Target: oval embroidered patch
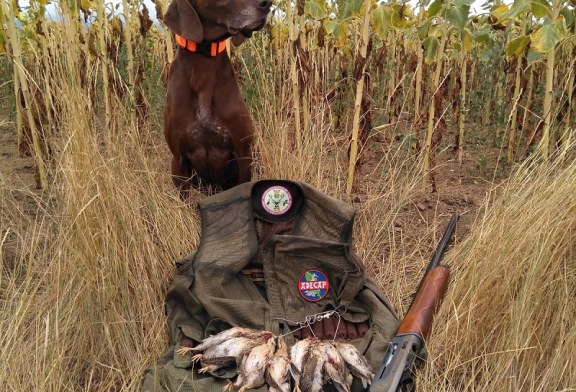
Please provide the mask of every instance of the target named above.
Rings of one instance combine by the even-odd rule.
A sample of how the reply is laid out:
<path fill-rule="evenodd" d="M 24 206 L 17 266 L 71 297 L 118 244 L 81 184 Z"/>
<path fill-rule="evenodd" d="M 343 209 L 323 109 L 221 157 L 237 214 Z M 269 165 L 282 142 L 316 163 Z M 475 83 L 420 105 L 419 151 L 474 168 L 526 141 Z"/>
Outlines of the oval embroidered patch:
<path fill-rule="evenodd" d="M 312 302 L 317 302 L 327 296 L 330 285 L 329 281 L 325 274 L 317 270 L 307 270 L 300 276 L 298 284 L 298 289 L 301 296 L 306 300 Z"/>

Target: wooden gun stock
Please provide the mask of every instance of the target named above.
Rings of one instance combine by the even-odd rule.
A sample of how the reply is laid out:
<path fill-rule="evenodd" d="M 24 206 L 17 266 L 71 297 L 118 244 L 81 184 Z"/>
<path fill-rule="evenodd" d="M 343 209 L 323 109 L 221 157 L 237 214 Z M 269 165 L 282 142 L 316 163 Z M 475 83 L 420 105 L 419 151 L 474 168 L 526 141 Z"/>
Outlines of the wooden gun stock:
<path fill-rule="evenodd" d="M 419 289 L 409 310 L 399 327 L 397 334 L 407 334 L 411 333 L 419 335 L 424 339 L 428 337 L 432 324 L 433 318 L 446 292 L 449 282 L 450 272 L 448 267 L 442 265 L 434 268 L 428 273 Z"/>

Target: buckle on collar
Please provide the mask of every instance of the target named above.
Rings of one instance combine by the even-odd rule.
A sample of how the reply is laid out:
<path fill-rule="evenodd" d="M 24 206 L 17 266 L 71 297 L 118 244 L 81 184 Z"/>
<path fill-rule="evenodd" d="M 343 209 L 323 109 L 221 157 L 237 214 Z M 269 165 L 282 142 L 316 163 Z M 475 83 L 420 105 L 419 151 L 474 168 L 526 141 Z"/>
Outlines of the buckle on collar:
<path fill-rule="evenodd" d="M 203 41 L 199 43 L 192 41 L 188 40 L 181 36 L 175 34 L 176 42 L 182 47 L 193 53 L 199 53 L 207 57 L 215 57 L 226 49 L 226 43 L 227 39 L 220 41 Z"/>

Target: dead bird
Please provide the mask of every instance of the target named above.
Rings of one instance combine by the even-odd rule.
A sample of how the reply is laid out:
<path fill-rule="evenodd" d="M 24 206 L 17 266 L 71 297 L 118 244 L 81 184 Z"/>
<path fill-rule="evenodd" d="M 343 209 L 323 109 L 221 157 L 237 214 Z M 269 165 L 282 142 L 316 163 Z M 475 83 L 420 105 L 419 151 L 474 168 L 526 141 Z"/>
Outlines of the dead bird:
<path fill-rule="evenodd" d="M 234 327 L 223 331 L 215 335 L 210 336 L 202 340 L 200 344 L 194 347 L 184 347 L 176 351 L 178 355 L 184 355 L 189 352 L 198 353 L 220 344 L 227 340 L 238 337 L 254 338 L 271 333 L 267 331 L 260 331 L 247 328 L 238 327 Z"/>
<path fill-rule="evenodd" d="M 338 351 L 335 346 L 328 342 L 323 342 L 319 345 L 319 349 L 324 359 L 324 382 L 331 382 L 335 387 L 338 392 L 350 392 L 353 379 L 352 375 L 348 369 L 347 364 Z"/>
<path fill-rule="evenodd" d="M 266 381 L 269 386 L 269 392 L 291 392 L 290 371 L 289 373 L 290 365 L 290 357 L 286 343 L 283 337 L 279 336 L 277 339 L 277 348 L 272 358 L 266 367 L 266 371 L 265 375 Z"/>
<path fill-rule="evenodd" d="M 266 342 L 272 338 L 273 334 L 268 332 L 259 336 L 250 338 L 248 337 L 235 337 L 224 341 L 219 344 L 210 347 L 203 352 L 195 355 L 191 359 L 196 362 L 199 360 L 202 366 L 199 370 L 200 373 L 213 372 L 223 367 L 234 365 L 243 355 L 247 353 L 253 348 Z"/>
<path fill-rule="evenodd" d="M 324 370 L 325 360 L 325 356 L 323 352 L 322 342 L 315 338 L 309 345 L 308 349 L 304 356 L 300 376 L 295 388 L 295 391 L 306 392 L 321 392 L 325 383 Z"/>
<path fill-rule="evenodd" d="M 272 358 L 276 349 L 276 338 L 270 338 L 264 343 L 256 346 L 243 356 L 236 381 L 237 382 L 229 382 L 225 387 L 225 391 L 234 388 L 240 388 L 238 392 L 243 392 L 248 389 L 261 387 L 266 383 L 265 378 L 265 374 L 266 366 Z"/>
<path fill-rule="evenodd" d="M 372 368 L 368 363 L 365 357 L 352 344 L 340 341 L 332 343 L 346 363 L 351 373 L 362 381 L 363 387 L 366 389 L 372 382 L 374 375 Z"/>
<path fill-rule="evenodd" d="M 300 340 L 293 345 L 290 350 L 290 372 L 295 382 L 295 391 L 299 391 L 299 385 L 304 363 L 308 354 L 309 349 L 313 346 L 313 342 L 318 341 L 317 339 L 313 338 L 305 338 L 307 339 Z"/>

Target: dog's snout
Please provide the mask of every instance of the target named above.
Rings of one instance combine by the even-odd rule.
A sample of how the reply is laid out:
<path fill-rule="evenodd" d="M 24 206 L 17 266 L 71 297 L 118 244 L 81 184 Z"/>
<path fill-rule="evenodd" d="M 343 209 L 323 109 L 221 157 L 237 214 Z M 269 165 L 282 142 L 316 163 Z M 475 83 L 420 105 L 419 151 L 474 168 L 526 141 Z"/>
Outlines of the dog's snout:
<path fill-rule="evenodd" d="M 270 0 L 258 0 L 258 6 L 263 10 L 264 10 L 268 12 L 270 10 L 272 3 L 272 1 Z"/>

